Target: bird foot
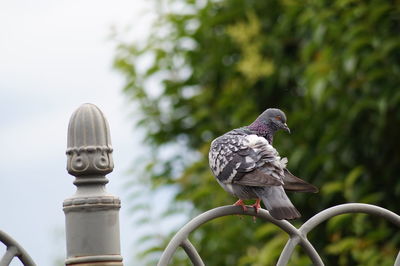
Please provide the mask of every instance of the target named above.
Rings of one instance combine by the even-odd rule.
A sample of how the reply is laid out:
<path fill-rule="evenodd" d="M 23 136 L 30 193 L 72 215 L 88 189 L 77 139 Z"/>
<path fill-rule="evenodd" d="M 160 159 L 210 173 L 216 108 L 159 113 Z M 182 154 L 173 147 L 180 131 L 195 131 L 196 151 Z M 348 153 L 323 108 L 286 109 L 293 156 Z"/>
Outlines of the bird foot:
<path fill-rule="evenodd" d="M 262 201 L 259 199 L 257 199 L 255 203 L 252 205 L 251 205 L 255 210 L 255 211 L 258 215 L 259 210 L 261 207 L 260 202 Z M 256 216 L 253 216 L 253 221 L 255 224 L 256 220 Z"/>
<path fill-rule="evenodd" d="M 233 204 L 233 205 L 237 206 L 241 206 L 244 212 L 245 211 L 246 213 L 247 209 L 247 208 L 245 204 L 242 199 L 239 199 L 238 201 Z"/>
<path fill-rule="evenodd" d="M 261 208 L 260 202 L 262 201 L 259 199 L 257 199 L 255 203 L 252 205 L 251 205 L 255 210 L 256 213 L 258 213 L 260 208 Z"/>

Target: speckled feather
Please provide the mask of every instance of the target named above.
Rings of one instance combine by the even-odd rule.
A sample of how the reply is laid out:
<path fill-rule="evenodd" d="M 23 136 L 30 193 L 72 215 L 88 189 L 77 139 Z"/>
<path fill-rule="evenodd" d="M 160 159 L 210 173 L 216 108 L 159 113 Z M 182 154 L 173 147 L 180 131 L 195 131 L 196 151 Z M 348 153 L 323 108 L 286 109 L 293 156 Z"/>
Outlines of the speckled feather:
<path fill-rule="evenodd" d="M 275 149 L 267 142 L 265 138 L 260 137 L 242 128 L 233 130 L 216 139 L 212 142 L 209 157 L 210 167 L 215 176 L 223 183 L 240 183 L 245 173 L 253 171 L 257 169 L 261 169 L 273 179 L 269 180 L 260 180 L 261 183 L 256 185 L 270 184 L 268 185 L 282 185 L 283 183 L 281 176 L 283 176 L 283 170 L 286 166 L 287 158 L 281 159 Z"/>

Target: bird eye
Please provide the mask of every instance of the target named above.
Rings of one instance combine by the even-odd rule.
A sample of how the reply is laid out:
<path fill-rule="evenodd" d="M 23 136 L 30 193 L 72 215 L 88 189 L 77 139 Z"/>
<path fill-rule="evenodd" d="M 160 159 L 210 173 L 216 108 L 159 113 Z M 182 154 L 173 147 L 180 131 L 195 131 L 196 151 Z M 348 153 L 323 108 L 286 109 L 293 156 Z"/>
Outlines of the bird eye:
<path fill-rule="evenodd" d="M 282 119 L 282 117 L 280 116 L 276 116 L 275 119 L 281 121 Z"/>

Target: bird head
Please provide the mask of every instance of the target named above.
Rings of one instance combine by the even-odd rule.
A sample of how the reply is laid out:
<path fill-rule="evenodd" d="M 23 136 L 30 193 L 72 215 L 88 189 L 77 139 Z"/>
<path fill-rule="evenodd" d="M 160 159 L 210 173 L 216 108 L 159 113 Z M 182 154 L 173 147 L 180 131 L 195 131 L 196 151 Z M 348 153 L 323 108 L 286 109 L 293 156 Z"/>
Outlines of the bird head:
<path fill-rule="evenodd" d="M 285 113 L 279 109 L 273 108 L 269 108 L 260 115 L 259 119 L 265 124 L 269 127 L 275 130 L 277 130 L 281 129 L 289 133 L 290 133 L 290 130 L 286 123 L 287 119 Z"/>

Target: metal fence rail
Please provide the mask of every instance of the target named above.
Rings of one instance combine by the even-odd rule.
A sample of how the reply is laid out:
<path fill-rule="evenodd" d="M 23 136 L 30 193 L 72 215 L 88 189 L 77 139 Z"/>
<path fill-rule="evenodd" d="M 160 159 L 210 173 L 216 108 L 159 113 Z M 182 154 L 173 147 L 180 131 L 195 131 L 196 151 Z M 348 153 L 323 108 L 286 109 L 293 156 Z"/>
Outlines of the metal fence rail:
<path fill-rule="evenodd" d="M 36 265 L 32 259 L 22 246 L 19 245 L 14 239 L 4 232 L 0 230 L 0 242 L 2 242 L 7 248 L 6 252 L 5 253 L 0 260 L 0 266 L 5 266 L 10 264 L 12 260 L 16 257 L 20 260 L 23 265 L 30 266 L 36 266 Z"/>
<path fill-rule="evenodd" d="M 289 239 L 284 248 L 277 263 L 278 266 L 282 266 L 287 265 L 296 245 L 300 245 L 310 258 L 314 265 L 323 266 L 324 264 L 318 253 L 306 237 L 310 231 L 323 222 L 335 216 L 348 213 L 363 213 L 381 217 L 400 227 L 400 216 L 386 209 L 373 205 L 357 203 L 350 203 L 331 207 L 313 216 L 298 229 L 286 220 L 276 220 L 265 210 L 261 208 L 257 214 L 252 207 L 245 212 L 240 206 L 225 206 L 212 209 L 197 216 L 180 229 L 171 240 L 164 251 L 158 263 L 158 266 L 166 266 L 171 260 L 178 247 L 182 247 L 191 261 L 196 266 L 206 265 L 203 261 L 195 248 L 188 239 L 189 234 L 205 223 L 217 218 L 229 215 L 245 215 L 254 216 L 266 221 L 273 223 L 289 235 Z M 400 266 L 400 252 L 396 258 L 394 266 Z"/>

